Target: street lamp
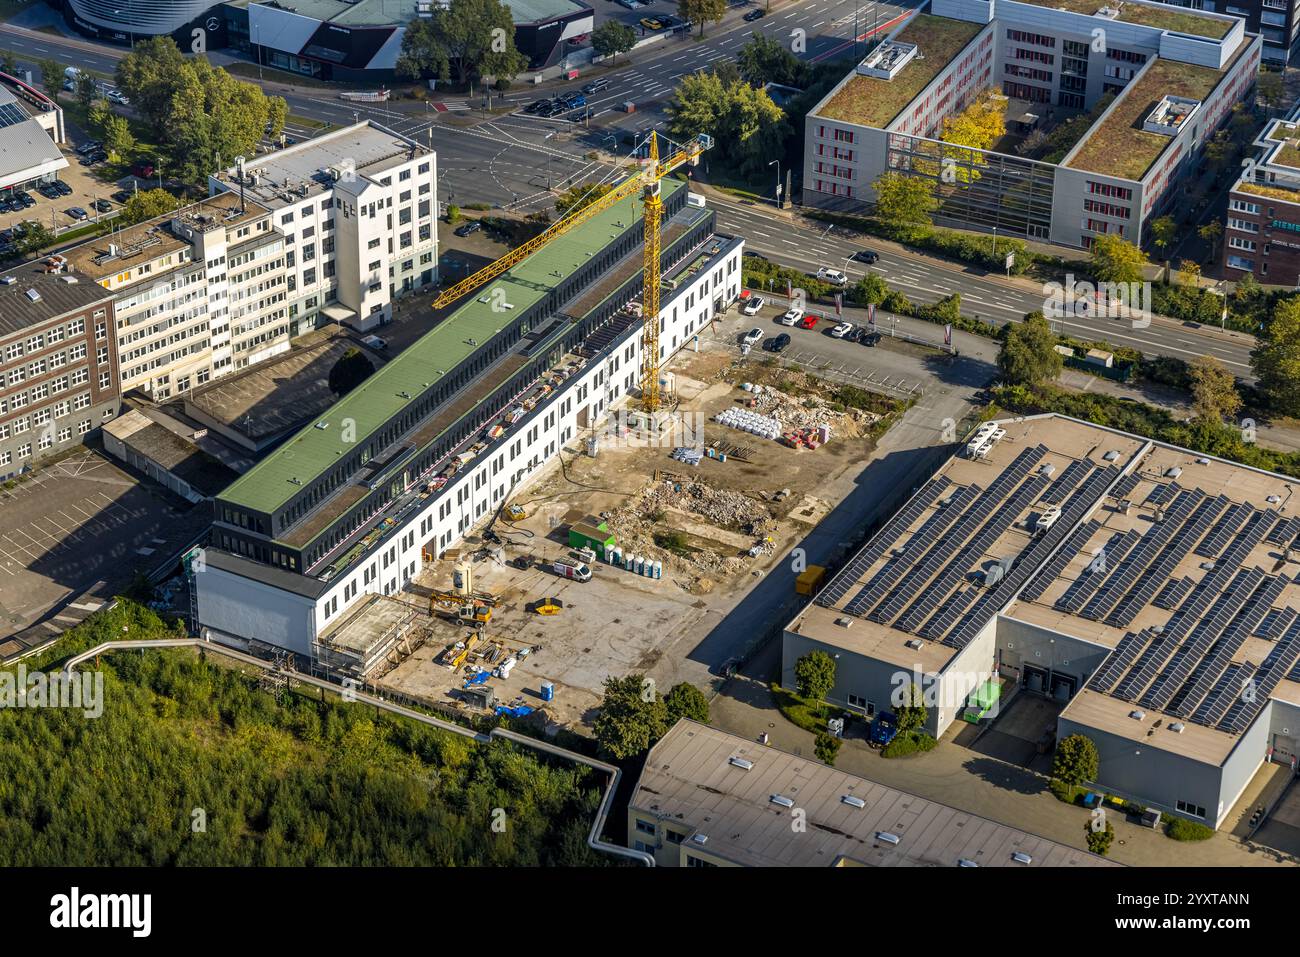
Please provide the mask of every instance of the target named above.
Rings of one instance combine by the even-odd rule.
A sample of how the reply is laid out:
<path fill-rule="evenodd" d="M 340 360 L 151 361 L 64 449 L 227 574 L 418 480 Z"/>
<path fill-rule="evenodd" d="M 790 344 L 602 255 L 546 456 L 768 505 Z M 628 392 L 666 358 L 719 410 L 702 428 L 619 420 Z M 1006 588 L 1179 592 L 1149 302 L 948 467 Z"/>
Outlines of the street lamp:
<path fill-rule="evenodd" d="M 778 210 L 782 208 L 781 186 L 780 167 L 780 163 L 779 159 L 775 159 L 767 164 L 769 167 L 773 165 L 777 166 L 775 196 L 775 205 Z"/>

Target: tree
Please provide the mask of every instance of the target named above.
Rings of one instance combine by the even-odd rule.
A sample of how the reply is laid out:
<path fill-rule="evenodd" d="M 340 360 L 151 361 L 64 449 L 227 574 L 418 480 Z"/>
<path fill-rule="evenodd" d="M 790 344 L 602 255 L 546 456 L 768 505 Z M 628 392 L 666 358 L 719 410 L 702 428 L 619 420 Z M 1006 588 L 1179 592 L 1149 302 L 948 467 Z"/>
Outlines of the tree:
<path fill-rule="evenodd" d="M 700 36 L 704 36 L 705 22 L 720 22 L 727 10 L 727 0 L 678 0 L 678 13 L 690 23 L 700 25 Z"/>
<path fill-rule="evenodd" d="M 753 176 L 763 172 L 773 156 L 781 155 L 791 131 L 783 110 L 775 104 L 764 90 L 749 85 L 734 71 L 721 70 L 682 77 L 668 106 L 670 134 L 678 140 L 689 140 L 702 133 L 713 135 L 715 142 L 715 162 L 733 168 L 743 176 Z"/>
<path fill-rule="evenodd" d="M 1171 216 L 1166 215 L 1155 220 L 1151 223 L 1151 231 L 1153 243 L 1157 246 L 1162 256 L 1167 252 L 1170 244 L 1176 236 L 1178 230 L 1176 220 Z"/>
<path fill-rule="evenodd" d="M 447 204 L 446 220 L 449 225 L 455 225 L 459 223 L 462 218 L 462 213 L 460 207 L 455 204 Z"/>
<path fill-rule="evenodd" d="M 593 183 L 574 187 L 561 194 L 557 199 L 555 205 L 557 213 L 561 216 L 585 206 L 610 192 L 613 188 L 613 184 L 605 184 Z"/>
<path fill-rule="evenodd" d="M 694 685 L 683 682 L 673 686 L 664 700 L 667 711 L 668 722 L 670 726 L 680 719 L 684 718 L 707 724 L 709 717 L 709 703 L 704 694 Z"/>
<path fill-rule="evenodd" d="M 432 16 L 414 20 L 407 26 L 396 68 L 399 75 L 412 78 L 435 77 L 445 81 L 453 78 L 458 87 L 471 86 L 487 77 L 512 79 L 528 67 L 528 60 L 515 46 L 513 16 L 509 7 L 498 0 L 451 0 L 447 6 L 435 5 Z"/>
<path fill-rule="evenodd" d="M 1223 228 L 1220 220 L 1214 219 L 1198 230 L 1198 235 L 1200 239 L 1208 244 L 1210 249 L 1207 261 L 1215 259 L 1217 254 L 1218 241 L 1222 235 Z"/>
<path fill-rule="evenodd" d="M 1203 421 L 1217 423 L 1235 415 L 1242 405 L 1242 400 L 1236 389 L 1235 378 L 1216 357 L 1205 355 L 1193 359 L 1189 365 L 1193 403 L 1197 418 Z"/>
<path fill-rule="evenodd" d="M 1072 734 L 1058 742 L 1052 768 L 1052 777 L 1068 785 L 1077 787 L 1083 784 L 1096 781 L 1099 773 L 1099 758 L 1096 746 L 1090 738 L 1081 734 Z"/>
<path fill-rule="evenodd" d="M 14 53 L 11 49 L 5 49 L 0 55 L 0 71 L 12 75 L 16 75 L 18 68 L 17 59 Z"/>
<path fill-rule="evenodd" d="M 1238 146 L 1231 139 L 1227 130 L 1220 130 L 1205 144 L 1205 158 L 1210 168 L 1217 176 L 1234 162 Z"/>
<path fill-rule="evenodd" d="M 53 244 L 56 238 L 51 229 L 38 221 L 27 221 L 25 225 L 25 229 L 21 237 L 15 244 L 17 251 L 22 255 L 29 255 L 40 251 Z"/>
<path fill-rule="evenodd" d="M 88 110 L 93 102 L 99 97 L 99 90 L 97 82 L 91 74 L 83 71 L 77 76 L 74 93 L 78 103 L 84 108 Z"/>
<path fill-rule="evenodd" d="M 821 702 L 832 689 L 836 678 L 836 665 L 834 659 L 824 651 L 814 650 L 798 659 L 794 668 L 798 694 L 809 701 Z"/>
<path fill-rule="evenodd" d="M 1115 831 L 1112 823 L 1104 818 L 1098 818 L 1095 825 L 1091 820 L 1087 826 L 1086 841 L 1089 851 L 1102 856 L 1107 854 L 1113 842 L 1115 835 Z"/>
<path fill-rule="evenodd" d="M 106 149 L 113 158 L 120 158 L 135 149 L 136 142 L 125 117 L 113 113 L 109 113 L 98 126 Z"/>
<path fill-rule="evenodd" d="M 760 87 L 769 82 L 794 87 L 804 87 L 810 81 L 810 70 L 806 62 L 799 59 L 782 42 L 755 30 L 749 39 L 737 53 L 737 64 L 739 75 L 749 84 Z"/>
<path fill-rule="evenodd" d="M 629 52 L 635 45 L 637 37 L 635 31 L 631 26 L 615 20 L 608 20 L 595 29 L 591 35 L 593 50 L 600 56 L 612 56 L 615 63 L 619 54 Z"/>
<path fill-rule="evenodd" d="M 938 205 L 928 181 L 922 178 L 909 176 L 898 172 L 890 171 L 881 175 L 874 183 L 876 196 L 875 219 L 886 227 L 929 225 L 931 214 L 936 210 Z"/>
<path fill-rule="evenodd" d="M 816 734 L 814 745 L 814 752 L 816 758 L 829 766 L 833 766 L 842 745 L 842 740 L 824 731 Z"/>
<path fill-rule="evenodd" d="M 1257 97 L 1267 108 L 1271 109 L 1282 101 L 1285 95 L 1285 89 L 1282 73 L 1271 70 L 1262 70 L 1259 75 L 1257 83 Z"/>
<path fill-rule="evenodd" d="M 875 273 L 867 273 L 856 283 L 849 293 L 849 300 L 859 305 L 878 304 L 884 301 L 889 292 L 888 285 L 882 277 Z"/>
<path fill-rule="evenodd" d="M 894 711 L 897 722 L 898 736 L 903 738 L 922 729 L 928 720 L 928 709 L 924 703 L 924 692 L 919 684 L 910 681 L 897 689 L 893 703 Z"/>
<path fill-rule="evenodd" d="M 374 372 L 374 366 L 370 359 L 356 347 L 348 348 L 331 369 L 328 378 L 328 384 L 331 391 L 340 396 L 347 394 Z"/>
<path fill-rule="evenodd" d="M 1199 283 L 1201 276 L 1201 269 L 1199 264 L 1189 259 L 1182 259 L 1179 264 L 1179 280 L 1181 285 L 1190 290 L 1195 290 L 1199 288 Z"/>
<path fill-rule="evenodd" d="M 65 66 L 54 58 L 43 58 L 38 62 L 37 67 L 40 73 L 42 86 L 51 97 L 56 100 L 65 76 Z"/>
<path fill-rule="evenodd" d="M 1139 248 L 1116 234 L 1105 234 L 1094 238 L 1090 254 L 1092 270 L 1098 280 L 1105 283 L 1131 283 L 1144 281 L 1143 268 L 1149 261 Z"/>
<path fill-rule="evenodd" d="M 664 702 L 642 674 L 633 674 L 622 678 L 606 678 L 604 694 L 599 712 L 593 724 L 593 734 L 601 749 L 620 761 L 645 753 L 668 729 L 668 713 Z"/>
<path fill-rule="evenodd" d="M 130 98 L 133 108 L 155 128 L 160 128 L 170 115 L 172 98 L 180 84 L 185 71 L 186 61 L 176 44 L 169 36 L 154 36 L 141 40 L 135 44 L 130 54 L 119 61 L 115 74 L 117 86 Z"/>
<path fill-rule="evenodd" d="M 1004 327 L 1003 340 L 997 359 L 998 366 L 1008 383 L 1035 386 L 1054 379 L 1059 375 L 1063 364 L 1063 358 L 1055 349 L 1057 340 L 1048 322 L 1041 312 L 1034 312 L 1027 315 L 1022 323 L 1011 323 Z"/>
<path fill-rule="evenodd" d="M 177 209 L 182 204 L 174 195 L 162 189 L 150 189 L 137 192 L 127 200 L 117 221 L 121 225 L 131 225 L 162 216 Z"/>
<path fill-rule="evenodd" d="M 1278 302 L 1266 329 L 1252 352 L 1251 359 L 1252 368 L 1259 381 L 1259 387 L 1268 399 L 1272 409 L 1286 416 L 1300 416 L 1300 297 L 1293 296 Z"/>

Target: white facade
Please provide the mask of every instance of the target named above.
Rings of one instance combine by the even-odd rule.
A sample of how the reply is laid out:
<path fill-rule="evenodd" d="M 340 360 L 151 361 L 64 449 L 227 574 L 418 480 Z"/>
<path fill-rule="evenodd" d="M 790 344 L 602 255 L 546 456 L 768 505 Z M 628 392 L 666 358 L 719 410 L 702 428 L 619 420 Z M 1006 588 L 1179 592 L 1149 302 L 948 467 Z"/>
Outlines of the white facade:
<path fill-rule="evenodd" d="M 589 364 L 542 403 L 511 433 L 511 440 L 462 471 L 371 555 L 336 578 L 315 601 L 264 587 L 240 588 L 252 584 L 248 579 L 208 565 L 198 582 L 199 620 L 214 639 L 239 644 L 250 638 L 267 641 L 308 656 L 314 638 L 342 616 L 361 596 L 371 593 L 390 595 L 399 591 L 418 574 L 428 554 L 435 559 L 500 504 L 518 475 L 522 490 L 578 431 L 598 424 L 635 389 L 641 362 L 641 326 L 631 327 L 604 359 Z M 736 243 L 706 270 L 700 270 L 673 292 L 660 313 L 660 352 L 664 361 L 689 343 L 714 318 L 716 303 L 730 304 L 740 297 L 742 243 Z M 312 608 L 309 616 L 285 613 L 285 603 L 297 606 L 305 602 Z M 262 601 L 267 601 L 268 618 L 257 614 Z"/>

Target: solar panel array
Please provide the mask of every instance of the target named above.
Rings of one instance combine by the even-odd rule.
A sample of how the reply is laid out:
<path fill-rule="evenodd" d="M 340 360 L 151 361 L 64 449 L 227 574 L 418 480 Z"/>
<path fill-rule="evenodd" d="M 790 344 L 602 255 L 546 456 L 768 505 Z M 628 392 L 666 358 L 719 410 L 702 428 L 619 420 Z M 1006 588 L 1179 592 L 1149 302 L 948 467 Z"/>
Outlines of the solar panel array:
<path fill-rule="evenodd" d="M 1041 502 L 1054 505 L 1064 502 L 1066 498 L 1088 474 L 1092 469 L 1091 464 L 1085 460 L 1076 460 L 1071 462 L 1058 478 L 1053 483 L 1040 499 Z"/>
<path fill-rule="evenodd" d="M 1138 578 L 1158 557 L 1165 546 L 1204 496 L 1199 490 L 1180 492 L 1167 510 L 1163 521 L 1154 523 L 1128 557 L 1115 568 L 1102 587 L 1079 614 L 1093 621 L 1101 621 L 1136 583 Z"/>
<path fill-rule="evenodd" d="M 1237 533 L 1253 510 L 1250 506 L 1243 504 L 1233 504 L 1219 520 L 1209 534 L 1195 550 L 1195 554 L 1210 559 L 1217 558 L 1232 536 Z"/>
<path fill-rule="evenodd" d="M 1300 657 L 1300 622 L 1295 622 L 1288 629 L 1282 638 L 1278 641 L 1253 678 L 1253 684 L 1246 687 L 1216 726 L 1220 730 L 1237 735 L 1245 730 L 1263 708 L 1276 686 L 1295 666 Z"/>
<path fill-rule="evenodd" d="M 1137 486 L 1140 480 L 1140 476 L 1136 473 L 1131 473 L 1122 477 L 1115 487 L 1111 494 L 1115 498 L 1121 500 L 1127 498 Z"/>
<path fill-rule="evenodd" d="M 15 125 L 28 119 L 28 116 L 15 104 L 11 102 L 0 104 L 0 129 Z"/>
<path fill-rule="evenodd" d="M 1029 601 L 1037 601 L 1049 585 L 1059 577 L 1070 562 L 1101 527 L 1101 523 L 1094 519 L 1074 529 L 1066 543 L 1039 572 L 1022 592 L 1022 598 Z"/>
<path fill-rule="evenodd" d="M 1167 484 L 1157 482 L 1145 500 L 1145 504 L 1150 505 L 1162 505 L 1167 504 L 1179 488 L 1176 482 L 1171 482 Z"/>
<path fill-rule="evenodd" d="M 1088 683 L 1088 687 L 1100 693 L 1109 693 L 1117 681 L 1127 670 L 1138 655 L 1147 645 L 1153 636 L 1145 631 L 1137 633 L 1129 632 L 1119 641 L 1111 653 L 1094 673 Z"/>
<path fill-rule="evenodd" d="M 1106 580 L 1106 575 L 1117 566 L 1139 542 L 1142 536 L 1138 531 L 1131 529 L 1123 533 L 1115 532 L 1085 570 L 1057 599 L 1055 607 L 1064 611 L 1076 613 L 1093 594 Z M 1102 564 L 1095 564 L 1099 556 Z"/>
<path fill-rule="evenodd" d="M 1192 720 L 1196 723 L 1212 727 L 1216 725 L 1249 684 L 1255 671 L 1255 666 L 1249 662 L 1238 664 L 1232 664 L 1224 673 L 1205 700 L 1193 715 Z"/>
<path fill-rule="evenodd" d="M 1191 589 L 1194 583 L 1192 579 L 1186 577 L 1170 580 L 1153 600 L 1152 604 L 1162 609 L 1172 610 L 1180 604 Z"/>
<path fill-rule="evenodd" d="M 1072 527 L 1076 526 L 1094 505 L 1100 501 L 1117 480 L 1118 472 L 1115 468 L 1096 469 L 1064 506 L 1060 519 L 1019 557 L 1017 565 L 992 589 L 986 591 L 968 613 L 956 630 L 943 640 L 945 644 L 959 648 L 963 647 L 978 634 L 987 619 L 1007 605 L 1029 577 L 1048 561 Z"/>
<path fill-rule="evenodd" d="M 1300 515 L 1281 522 L 1272 530 L 1267 539 L 1270 543 L 1283 547 L 1289 547 L 1294 543 L 1300 531 Z"/>
<path fill-rule="evenodd" d="M 859 581 L 861 577 L 929 506 L 952 484 L 945 476 L 939 476 L 922 487 L 897 514 L 885 524 L 858 554 L 848 563 L 844 569 L 818 596 L 817 603 L 823 606 L 832 607 Z"/>

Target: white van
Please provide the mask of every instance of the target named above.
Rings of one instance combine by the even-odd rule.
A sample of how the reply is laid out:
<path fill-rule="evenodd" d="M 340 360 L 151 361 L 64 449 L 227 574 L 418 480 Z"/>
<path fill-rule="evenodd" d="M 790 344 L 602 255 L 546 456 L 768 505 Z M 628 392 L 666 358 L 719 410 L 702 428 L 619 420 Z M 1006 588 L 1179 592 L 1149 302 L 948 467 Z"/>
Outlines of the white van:
<path fill-rule="evenodd" d="M 842 286 L 847 284 L 848 278 L 846 274 L 840 271 L 826 267 L 822 267 L 818 269 L 817 278 L 837 286 Z"/>

